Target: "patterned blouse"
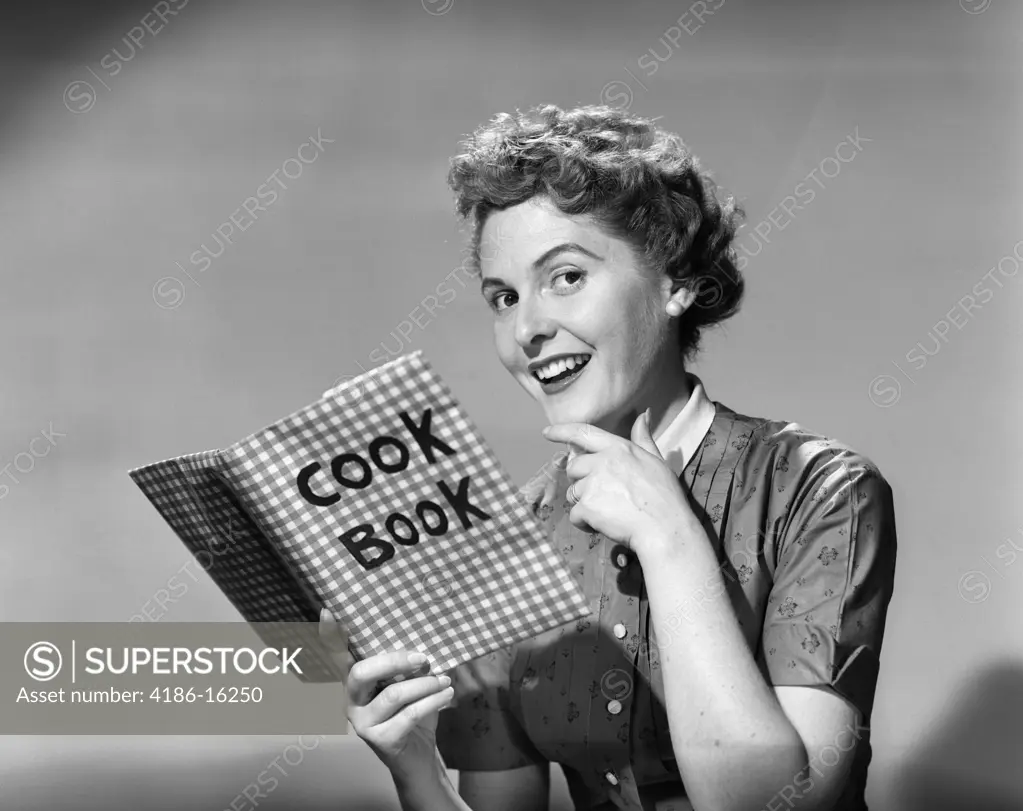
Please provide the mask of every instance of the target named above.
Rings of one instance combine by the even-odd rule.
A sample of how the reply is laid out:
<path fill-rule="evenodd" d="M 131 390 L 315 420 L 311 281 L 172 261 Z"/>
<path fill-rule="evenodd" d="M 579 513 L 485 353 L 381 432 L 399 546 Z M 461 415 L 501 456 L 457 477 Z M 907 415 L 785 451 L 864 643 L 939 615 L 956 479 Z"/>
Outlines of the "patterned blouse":
<path fill-rule="evenodd" d="M 897 539 L 891 487 L 870 460 L 839 442 L 802 429 L 798 424 L 752 418 L 706 399 L 708 428 L 685 453 L 666 453 L 660 438 L 655 439 L 670 468 L 683 479 L 714 543 L 729 596 L 756 661 L 769 684 L 816 686 L 836 693 L 861 711 L 858 754 L 837 811 L 862 811 L 870 749 L 869 728 L 887 608 L 893 591 Z M 631 551 L 597 533 L 585 533 L 569 523 L 565 492 L 570 481 L 559 466 L 531 505 L 592 603 L 590 616 L 468 663 L 454 670 L 455 703 L 438 715 L 437 744 L 448 769 L 500 770 L 547 762 L 561 764 L 576 811 L 682 811 L 690 808 L 674 755 L 667 722 L 657 640 L 667 647 L 680 621 L 700 622 L 700 596 L 679 594 L 676 610 L 662 627 L 653 628 L 640 564 Z M 706 398 L 701 383 L 693 394 Z"/>

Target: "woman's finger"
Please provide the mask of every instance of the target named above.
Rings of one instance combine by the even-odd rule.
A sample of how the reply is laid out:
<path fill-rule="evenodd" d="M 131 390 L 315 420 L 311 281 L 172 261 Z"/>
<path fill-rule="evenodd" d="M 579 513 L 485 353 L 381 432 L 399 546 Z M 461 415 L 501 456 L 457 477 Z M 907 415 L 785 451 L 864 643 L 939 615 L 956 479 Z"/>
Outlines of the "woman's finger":
<path fill-rule="evenodd" d="M 541 432 L 544 437 L 550 441 L 570 444 L 577 446 L 577 450 L 593 453 L 616 446 L 626 440 L 597 427 L 586 423 L 557 423 L 545 427 Z"/>
<path fill-rule="evenodd" d="M 318 631 L 321 641 L 327 649 L 334 653 L 340 653 L 349 651 L 344 636 L 344 626 L 338 622 L 327 608 L 323 607 L 320 612 Z"/>
<path fill-rule="evenodd" d="M 571 480 L 576 480 L 584 477 L 595 471 L 601 462 L 601 456 L 593 453 L 582 453 L 571 458 L 565 468 L 566 475 Z"/>
<path fill-rule="evenodd" d="M 398 677 L 407 678 L 428 665 L 427 657 L 420 652 L 398 649 L 382 653 L 354 663 L 348 674 L 348 695 L 350 706 L 365 706 L 372 700 L 375 694 L 378 682 Z"/>
<path fill-rule="evenodd" d="M 570 523 L 582 532 L 589 534 L 596 534 L 598 531 L 591 526 L 587 520 L 591 515 L 586 505 L 575 502 L 569 511 L 568 515 Z"/>
<path fill-rule="evenodd" d="M 389 719 L 373 727 L 369 735 L 377 745 L 396 748 L 400 748 L 401 744 L 418 724 L 431 714 L 439 711 L 449 705 L 454 696 L 454 688 L 449 686 L 438 692 L 407 705 Z"/>
<path fill-rule="evenodd" d="M 347 673 L 355 661 L 347 645 L 347 635 L 345 627 L 335 619 L 328 609 L 321 607 L 320 618 L 318 628 L 320 642 L 326 648 L 332 659 L 341 669 L 343 673 Z"/>
<path fill-rule="evenodd" d="M 365 706 L 356 708 L 352 719 L 353 723 L 366 727 L 379 725 L 392 718 L 407 706 L 447 688 L 451 683 L 451 678 L 445 675 L 431 675 L 409 679 L 388 685 Z"/>

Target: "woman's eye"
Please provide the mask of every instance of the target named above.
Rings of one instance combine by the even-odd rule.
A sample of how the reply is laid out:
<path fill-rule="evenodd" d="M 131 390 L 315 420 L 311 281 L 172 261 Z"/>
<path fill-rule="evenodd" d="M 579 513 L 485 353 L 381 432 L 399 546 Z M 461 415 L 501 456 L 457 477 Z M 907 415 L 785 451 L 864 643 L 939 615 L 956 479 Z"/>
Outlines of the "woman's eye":
<path fill-rule="evenodd" d="M 501 311 L 506 308 L 501 306 L 500 303 L 503 299 L 508 298 L 514 299 L 514 294 L 507 292 L 503 292 L 494 296 L 491 300 L 491 307 L 496 311 Z M 513 301 L 508 303 L 510 307 Z"/>
<path fill-rule="evenodd" d="M 561 289 L 570 289 L 576 287 L 583 278 L 585 274 L 581 271 L 577 269 L 569 269 L 557 274 L 554 278 L 554 287 Z M 563 280 L 565 284 L 557 284 Z"/>

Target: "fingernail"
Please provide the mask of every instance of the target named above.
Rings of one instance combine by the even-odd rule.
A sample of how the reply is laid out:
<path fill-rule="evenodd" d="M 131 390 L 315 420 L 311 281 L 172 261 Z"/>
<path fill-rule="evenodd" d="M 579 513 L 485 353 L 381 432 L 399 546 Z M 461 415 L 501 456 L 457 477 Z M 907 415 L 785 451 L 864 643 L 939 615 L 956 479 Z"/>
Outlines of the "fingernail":
<path fill-rule="evenodd" d="M 410 664 L 420 665 L 426 662 L 427 658 L 425 654 L 418 652 L 415 652 L 408 654 L 407 659 Z"/>
<path fill-rule="evenodd" d="M 437 678 L 440 684 L 445 687 L 451 684 L 451 678 L 446 675 L 442 675 Z"/>

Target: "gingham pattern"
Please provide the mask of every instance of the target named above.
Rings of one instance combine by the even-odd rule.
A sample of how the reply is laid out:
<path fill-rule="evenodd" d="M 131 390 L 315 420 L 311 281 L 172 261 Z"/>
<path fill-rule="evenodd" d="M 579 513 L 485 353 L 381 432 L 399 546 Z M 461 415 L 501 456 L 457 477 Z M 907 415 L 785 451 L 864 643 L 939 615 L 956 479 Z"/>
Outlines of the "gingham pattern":
<path fill-rule="evenodd" d="M 128 471 L 131 477 L 243 617 L 250 623 L 294 623 L 319 621 L 318 605 L 289 572 L 216 473 L 219 460 L 217 451 L 207 451 L 162 461 Z M 307 641 L 303 645 L 303 654 L 296 659 L 304 672 L 298 678 L 308 682 L 334 682 L 344 679 L 344 673 L 319 642 L 311 644 Z M 308 626 L 253 625 L 254 629 L 266 646 L 295 645 L 291 635 Z"/>
<path fill-rule="evenodd" d="M 514 485 L 451 393 L 418 350 L 338 386 L 316 402 L 219 453 L 224 477 L 267 538 L 272 538 L 298 578 L 347 626 L 352 653 L 358 660 L 399 646 L 425 651 L 436 674 L 589 614 L 589 608 L 574 578 L 550 545 L 537 519 L 518 497 Z M 410 518 L 421 534 L 415 546 L 394 545 L 395 555 L 377 568 L 366 571 L 336 538 L 362 522 L 374 525 L 373 536 L 392 542 L 383 521 L 395 511 Z M 401 473 L 385 474 L 370 461 L 368 443 L 382 435 L 398 438 L 409 449 L 409 466 Z M 342 453 L 357 453 L 370 463 L 373 478 L 365 489 L 346 489 L 331 476 L 331 459 Z M 491 516 L 487 521 L 470 514 L 471 528 L 464 529 L 436 482 L 456 491 L 463 476 L 470 476 L 468 501 Z M 419 426 L 427 409 L 431 410 L 430 433 L 454 449 L 454 456 L 435 449 L 432 465 L 398 415 L 403 411 Z M 337 491 L 342 500 L 326 508 L 307 503 L 297 491 L 297 472 L 314 461 L 322 468 L 313 478 L 313 489 L 326 495 Z M 427 535 L 414 507 L 424 500 L 441 506 L 449 521 L 448 531 L 442 536 Z M 393 462 L 397 453 L 390 446 L 382 451 L 385 462 Z"/>

